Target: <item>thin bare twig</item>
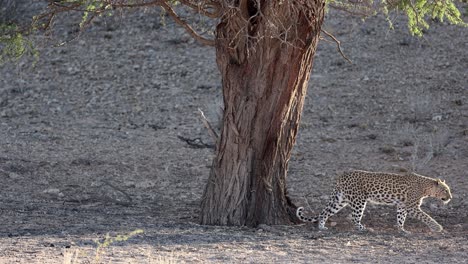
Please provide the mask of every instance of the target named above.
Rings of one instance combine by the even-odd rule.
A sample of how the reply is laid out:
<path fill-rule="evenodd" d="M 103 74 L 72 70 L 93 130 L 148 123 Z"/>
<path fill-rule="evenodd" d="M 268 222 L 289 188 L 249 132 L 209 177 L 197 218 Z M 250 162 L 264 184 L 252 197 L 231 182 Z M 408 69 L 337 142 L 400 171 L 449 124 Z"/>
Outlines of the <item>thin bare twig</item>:
<path fill-rule="evenodd" d="M 132 203 L 132 199 L 130 195 L 128 194 L 122 189 L 112 184 L 106 180 L 104 180 L 101 182 L 116 190 L 123 194 L 127 198 L 128 202 L 123 202 L 116 200 L 116 203 L 127 206 L 131 204 Z"/>
<path fill-rule="evenodd" d="M 330 3 L 328 6 L 334 9 L 339 10 L 352 15 L 356 16 L 367 17 L 371 15 L 373 10 L 369 6 L 366 10 L 365 6 L 366 7 L 365 5 L 362 6 L 358 4 L 355 4 L 354 7 L 356 9 L 353 9 L 348 6 L 342 6 L 335 4 Z"/>
<path fill-rule="evenodd" d="M 349 62 L 351 64 L 353 64 L 351 60 L 344 54 L 341 48 L 341 44 L 339 40 L 334 36 L 325 30 L 323 29 L 321 29 L 322 32 L 329 37 L 337 44 L 337 48 L 343 58 Z"/>
<path fill-rule="evenodd" d="M 201 109 L 198 109 L 199 112 L 201 117 L 201 121 L 202 121 L 204 125 L 207 129 L 214 141 L 216 143 L 219 137 L 218 136 L 216 132 L 213 128 L 209 122 Z"/>
<path fill-rule="evenodd" d="M 161 6 L 162 4 L 166 4 L 166 1 L 164 0 L 154 0 L 154 1 L 139 3 L 129 4 L 111 3 L 110 6 L 112 6 L 114 8 L 123 8 L 121 7 L 130 8 L 138 7 L 153 6 Z"/>
<path fill-rule="evenodd" d="M 198 137 L 196 138 L 188 138 L 180 135 L 176 136 L 181 140 L 185 142 L 190 146 L 194 148 L 215 148 L 215 146 L 214 145 L 205 143 L 202 139 Z"/>
<path fill-rule="evenodd" d="M 214 46 L 216 42 L 212 39 L 208 39 L 203 37 L 199 34 L 185 21 L 177 14 L 169 4 L 167 0 L 154 0 L 152 1 L 129 4 L 123 3 L 114 3 L 110 2 L 94 10 L 82 10 L 80 11 L 87 12 L 94 14 L 91 18 L 84 22 L 84 25 L 88 25 L 96 15 L 103 13 L 109 7 L 113 9 L 120 8 L 131 8 L 151 6 L 159 6 L 165 10 L 174 20 L 178 24 L 182 26 L 196 40 L 205 45 Z M 51 7 L 52 11 L 39 15 L 35 20 L 37 25 L 40 20 L 47 18 L 48 21 L 40 27 L 45 30 L 49 28 L 56 14 L 63 12 L 80 10 L 81 3 L 76 3 L 68 5 L 49 0 L 49 7 Z M 216 10 L 214 12 L 210 12 L 203 8 L 205 6 L 200 6 L 188 0 L 183 0 L 181 3 L 191 8 L 195 8 L 204 15 L 210 17 L 218 17 L 220 8 L 215 5 L 213 1 L 205 4 Z"/>
<path fill-rule="evenodd" d="M 215 42 L 214 40 L 205 38 L 201 36 L 186 22 L 179 17 L 175 12 L 172 7 L 168 5 L 165 1 L 162 1 L 160 5 L 174 20 L 175 22 L 185 28 L 188 33 L 194 38 L 201 43 L 205 45 L 211 46 L 215 46 Z"/>
<path fill-rule="evenodd" d="M 179 2 L 188 7 L 193 9 L 197 12 L 207 17 L 212 18 L 219 18 L 221 15 L 221 7 L 219 2 L 211 1 L 202 1 L 202 3 L 195 3 L 189 0 L 179 0 Z M 215 10 L 211 12 L 206 9 L 210 9 L 210 8 Z"/>
<path fill-rule="evenodd" d="M 47 18 L 46 22 L 42 25 L 38 26 L 38 28 L 40 28 L 44 30 L 47 30 L 50 26 L 51 25 L 54 18 L 57 13 L 70 11 L 80 6 L 82 4 L 73 4 L 69 6 L 59 6 L 52 2 L 48 4 L 50 5 L 48 6 L 52 6 L 56 7 L 53 11 L 41 14 L 33 19 L 33 24 L 34 24 L 38 25 L 40 20 Z"/>

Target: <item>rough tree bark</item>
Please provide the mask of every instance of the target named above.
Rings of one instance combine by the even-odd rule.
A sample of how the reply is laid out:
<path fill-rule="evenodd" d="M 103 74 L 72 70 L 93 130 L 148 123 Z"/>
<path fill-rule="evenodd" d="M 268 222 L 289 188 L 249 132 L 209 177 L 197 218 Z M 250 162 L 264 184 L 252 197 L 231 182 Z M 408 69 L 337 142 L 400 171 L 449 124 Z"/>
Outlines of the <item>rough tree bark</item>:
<path fill-rule="evenodd" d="M 295 221 L 295 207 L 287 197 L 286 180 L 288 164 L 297 133 L 315 52 L 318 43 L 324 15 L 324 0 L 295 0 L 283 1 L 239 0 L 237 6 L 226 12 L 216 30 L 216 41 L 217 63 L 222 75 L 224 104 L 223 125 L 209 179 L 202 199 L 201 224 L 228 225 L 288 224 Z"/>

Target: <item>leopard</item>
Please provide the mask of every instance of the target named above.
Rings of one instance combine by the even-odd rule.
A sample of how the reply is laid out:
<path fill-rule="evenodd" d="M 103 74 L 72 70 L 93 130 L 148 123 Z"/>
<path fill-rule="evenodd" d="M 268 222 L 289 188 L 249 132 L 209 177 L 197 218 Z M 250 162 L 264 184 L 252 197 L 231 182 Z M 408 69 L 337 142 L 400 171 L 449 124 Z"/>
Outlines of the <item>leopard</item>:
<path fill-rule="evenodd" d="M 302 222 L 318 222 L 318 226 L 319 230 L 327 230 L 326 223 L 329 218 L 348 205 L 352 208 L 352 220 L 357 230 L 362 231 L 367 230 L 361 222 L 366 206 L 368 202 L 379 204 L 396 205 L 397 210 L 397 226 L 399 230 L 405 233 L 411 233 L 404 229 L 404 226 L 407 215 L 421 221 L 429 227 L 432 232 L 440 232 L 444 229 L 438 222 L 421 209 L 421 205 L 424 199 L 428 197 L 434 197 L 440 199 L 445 205 L 453 198 L 449 187 L 442 179 L 436 179 L 410 172 L 402 174 L 393 173 L 362 171 L 364 170 L 354 170 L 343 173 L 339 176 L 328 203 L 318 216 L 314 217 L 308 217 L 304 215 L 304 207 L 297 208 L 296 215 Z"/>

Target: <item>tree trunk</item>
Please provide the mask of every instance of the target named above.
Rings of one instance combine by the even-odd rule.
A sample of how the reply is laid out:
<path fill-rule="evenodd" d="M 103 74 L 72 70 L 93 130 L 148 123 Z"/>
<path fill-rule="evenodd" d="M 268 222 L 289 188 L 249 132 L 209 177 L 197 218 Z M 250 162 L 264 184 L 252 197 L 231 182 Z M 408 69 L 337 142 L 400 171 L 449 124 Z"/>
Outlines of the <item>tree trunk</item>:
<path fill-rule="evenodd" d="M 201 224 L 228 225 L 288 224 L 295 221 L 295 207 L 287 197 L 286 180 L 288 164 L 297 133 L 313 61 L 320 34 L 324 13 L 324 0 L 273 1 L 265 0 L 240 0 L 237 8 L 232 8 L 224 15 L 216 31 L 217 63 L 222 75 L 224 103 L 223 127 L 217 146 L 217 151 L 202 200 L 201 211 Z"/>

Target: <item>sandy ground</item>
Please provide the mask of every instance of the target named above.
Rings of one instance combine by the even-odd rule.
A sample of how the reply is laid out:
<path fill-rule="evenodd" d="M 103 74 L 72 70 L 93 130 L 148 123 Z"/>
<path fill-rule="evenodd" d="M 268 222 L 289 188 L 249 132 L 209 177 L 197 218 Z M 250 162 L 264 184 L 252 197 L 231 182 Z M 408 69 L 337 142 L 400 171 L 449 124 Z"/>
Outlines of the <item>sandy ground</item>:
<path fill-rule="evenodd" d="M 443 233 L 431 233 L 419 222 L 410 219 L 406 227 L 413 235 L 403 235 L 395 229 L 396 208 L 369 205 L 362 222 L 371 230 L 361 233 L 354 231 L 346 210 L 329 220 L 330 231 L 322 232 L 312 225 L 260 227 L 256 228 L 198 226 L 199 204 L 213 155 L 212 141 L 198 116 L 197 109 L 202 109 L 214 124 L 218 118 L 221 100 L 220 77 L 215 64 L 214 50 L 196 43 L 170 21 L 163 25 L 161 17 L 153 12 L 121 15 L 99 21 L 78 39 L 60 47 L 41 46 L 41 58 L 34 69 L 28 61 L 0 66 L 0 263 L 290 263 L 466 263 L 468 258 L 468 183 L 468 30 L 434 22 L 421 40 L 407 34 L 404 18 L 393 17 L 395 29 L 391 31 L 383 18 L 371 18 L 365 22 L 341 13 L 329 13 L 325 28 L 341 40 L 344 51 L 354 64 L 349 64 L 337 53 L 335 44 L 322 41 L 317 54 L 297 144 L 291 161 L 288 182 L 290 195 L 299 206 L 306 206 L 309 215 L 318 213 L 325 204 L 336 174 L 349 169 L 397 172 L 407 168 L 426 175 L 445 179 L 452 189 L 454 201 L 443 207 L 439 201 L 428 200 L 423 208 L 446 228 Z M 56 42 L 72 38 L 76 32 L 66 26 L 57 28 Z"/>

